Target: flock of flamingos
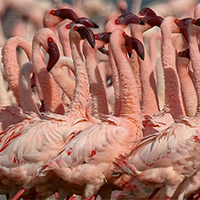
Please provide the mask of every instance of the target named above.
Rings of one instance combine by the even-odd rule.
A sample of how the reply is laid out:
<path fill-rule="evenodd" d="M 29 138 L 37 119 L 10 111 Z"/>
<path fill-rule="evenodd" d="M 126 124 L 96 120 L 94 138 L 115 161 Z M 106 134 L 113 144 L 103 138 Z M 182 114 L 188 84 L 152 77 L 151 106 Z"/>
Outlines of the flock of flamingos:
<path fill-rule="evenodd" d="M 43 17 L 43 27 L 36 32 L 31 43 L 21 36 L 15 36 L 8 38 L 2 47 L 2 69 L 0 75 L 0 185 L 0 194 L 6 195 L 7 199 L 45 199 L 49 198 L 62 199 L 81 199 L 90 200 L 98 198 L 105 199 L 176 199 L 199 198 L 200 188 L 200 60 L 199 45 L 200 21 L 200 4 L 197 4 L 194 11 L 194 17 L 178 18 L 171 16 L 164 17 L 157 15 L 155 11 L 148 7 L 141 9 L 139 13 L 126 12 L 121 6 L 121 15 L 113 15 L 106 23 L 103 31 L 98 31 L 99 25 L 87 17 L 79 17 L 73 9 L 66 7 L 47 10 Z M 27 55 L 29 61 L 19 67 L 16 50 L 19 46 Z M 152 35 L 147 45 L 144 39 L 145 32 L 155 27 L 157 31 Z M 11 92 L 16 103 L 12 103 L 9 98 L 8 87 Z M 115 191 L 120 191 L 117 196 Z"/>

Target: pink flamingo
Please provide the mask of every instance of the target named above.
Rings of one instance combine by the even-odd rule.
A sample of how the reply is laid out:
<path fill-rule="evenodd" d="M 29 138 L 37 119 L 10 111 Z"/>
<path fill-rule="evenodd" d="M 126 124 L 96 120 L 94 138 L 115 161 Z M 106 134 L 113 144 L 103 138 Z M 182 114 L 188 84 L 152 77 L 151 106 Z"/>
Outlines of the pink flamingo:
<path fill-rule="evenodd" d="M 64 108 L 60 95 L 58 91 L 58 88 L 53 79 L 47 71 L 46 66 L 41 56 L 40 50 L 41 52 L 41 46 L 43 46 L 47 53 L 48 49 L 48 43 L 46 39 L 46 35 L 48 35 L 55 41 L 57 41 L 55 36 L 53 32 L 49 29 L 47 28 L 43 28 L 38 31 L 35 35 L 33 39 L 32 49 L 33 53 L 32 55 L 34 70 L 37 75 L 36 76 L 38 80 L 44 100 L 45 108 L 46 110 L 51 112 L 60 114 L 64 114 Z"/>
<path fill-rule="evenodd" d="M 53 172 L 66 182 L 65 188 L 67 192 L 69 190 L 68 186 L 73 185 L 78 188 L 76 192 L 79 194 L 84 190 L 85 199 L 91 198 L 93 195 L 97 194 L 98 190 L 105 184 L 105 180 L 109 182 L 114 179 L 111 175 L 112 162 L 120 153 L 124 153 L 130 150 L 134 143 L 130 143 L 130 137 L 133 141 L 142 137 L 141 127 L 142 125 L 141 117 L 138 94 L 134 77 L 129 61 L 122 45 L 125 45 L 125 35 L 122 30 L 117 29 L 110 35 L 111 52 L 112 50 L 118 70 L 120 86 L 120 95 L 122 96 L 121 105 L 121 109 L 119 117 L 115 117 L 110 115 L 104 116 L 101 123 L 96 123 L 83 131 L 82 131 L 75 137 L 56 155 L 47 161 L 39 170 L 39 176 L 46 176 L 49 172 Z M 142 49 L 138 40 L 134 39 L 133 41 L 135 48 L 140 49 L 138 52 L 143 57 Z"/>
<path fill-rule="evenodd" d="M 181 88 L 183 97 L 183 99 L 186 111 L 186 115 L 190 117 L 194 117 L 196 113 L 197 105 L 197 97 L 194 85 L 192 80 L 189 74 L 188 73 L 188 65 L 190 64 L 190 60 L 187 54 L 187 49 L 186 51 L 180 52 L 178 54 L 176 62 L 177 71 L 180 79 Z"/>
<path fill-rule="evenodd" d="M 29 59 L 30 61 L 31 59 L 32 48 L 31 45 L 28 41 L 21 37 L 16 36 L 16 37 L 9 38 L 4 45 L 2 51 L 2 60 L 4 67 L 7 80 L 9 84 L 10 89 L 11 89 L 17 102 L 17 105 L 20 106 L 20 102 L 18 84 L 20 67 L 18 63 L 16 50 L 18 46 L 22 48 L 25 52 Z"/>
<path fill-rule="evenodd" d="M 71 41 L 71 45 L 73 52 L 73 58 L 76 71 L 77 83 L 73 98 L 68 111 L 65 116 L 57 115 L 50 115 L 45 116 L 45 119 L 36 118 L 31 120 L 25 120 L 21 123 L 11 126 L 2 137 L 1 146 L 1 157 L 0 161 L 1 165 L 0 169 L 1 175 L 1 181 L 6 180 L 10 180 L 12 184 L 9 186 L 9 181 L 3 184 L 2 188 L 7 188 L 8 191 L 12 191 L 12 186 L 13 184 L 22 187 L 16 195 L 16 199 L 27 189 L 31 188 L 36 184 L 40 184 L 41 179 L 34 178 L 36 174 L 36 169 L 46 160 L 57 152 L 77 133 L 81 130 L 84 129 L 94 123 L 93 119 L 87 115 L 85 108 L 89 101 L 89 85 L 84 64 L 82 55 L 78 53 L 81 51 L 76 42 L 74 45 L 72 41 L 80 40 L 84 37 L 91 41 L 91 45 L 94 45 L 94 36 L 88 34 L 89 30 L 82 26 L 81 27 L 77 26 L 73 28 L 70 35 Z M 53 41 L 53 38 L 50 38 L 51 34 L 47 39 L 42 34 L 43 42 Z M 5 160 L 8 156 L 13 158 L 7 163 Z M 41 37 L 40 32 L 34 37 Z M 40 53 L 40 49 L 34 49 L 34 51 L 38 50 Z M 18 179 L 20 173 L 22 178 Z M 36 62 L 36 57 L 32 59 Z M 48 33 L 47 31 L 42 33 Z"/>

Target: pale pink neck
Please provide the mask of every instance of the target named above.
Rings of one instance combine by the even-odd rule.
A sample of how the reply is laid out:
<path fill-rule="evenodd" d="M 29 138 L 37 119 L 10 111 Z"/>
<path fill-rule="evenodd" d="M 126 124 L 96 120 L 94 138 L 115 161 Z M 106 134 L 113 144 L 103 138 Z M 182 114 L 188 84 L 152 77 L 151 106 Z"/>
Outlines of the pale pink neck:
<path fill-rule="evenodd" d="M 111 48 L 116 64 L 118 72 L 121 101 L 121 106 L 120 115 L 118 116 L 122 117 L 127 118 L 139 126 L 141 125 L 141 116 L 139 99 L 136 82 L 134 76 L 130 62 L 127 56 L 122 49 L 122 45 L 124 44 L 124 39 L 121 32 L 116 31 L 112 33 L 110 40 Z"/>
<path fill-rule="evenodd" d="M 64 69 L 67 67 L 71 71 L 75 72 L 74 71 L 73 61 L 72 58 L 67 57 L 63 56 L 56 62 L 56 63 L 52 69 L 50 71 L 54 78 L 54 79 L 59 86 L 62 90 L 67 96 L 70 100 L 70 102 L 73 98 L 74 91 L 75 87 L 75 80 L 69 76 L 69 74 Z"/>
<path fill-rule="evenodd" d="M 61 45 L 62 44 L 64 55 L 68 57 L 72 57 L 71 52 L 71 50 L 69 40 L 69 31 L 66 27 L 66 21 L 65 24 L 64 24 L 58 29 L 58 33 L 60 41 Z"/>
<path fill-rule="evenodd" d="M 157 61 L 160 56 L 160 46 L 157 45 L 157 42 L 159 39 L 160 45 L 162 40 L 161 33 L 159 32 L 155 32 L 157 33 L 154 33 L 151 37 L 149 41 L 149 45 L 150 55 L 151 65 L 154 72 L 156 71 L 156 67 Z"/>
<path fill-rule="evenodd" d="M 19 81 L 19 93 L 20 97 L 21 107 L 24 113 L 25 112 L 29 112 L 31 111 L 37 113 L 39 116 L 40 114 L 38 107 L 36 103 L 36 98 L 33 93 L 31 87 L 31 73 L 33 73 L 33 67 L 32 62 L 28 62 L 22 66 L 20 70 Z"/>
<path fill-rule="evenodd" d="M 145 59 L 143 60 L 142 61 L 139 57 L 138 60 L 140 68 L 140 75 L 142 94 L 142 100 L 141 104 L 142 112 L 143 115 L 151 115 L 155 114 L 158 110 L 157 94 L 156 89 L 156 84 L 153 70 L 152 69 L 148 53 L 147 52 L 144 43 L 143 36 L 143 32 L 138 29 L 134 28 L 131 31 L 133 36 L 141 41 L 144 47 L 145 53 Z"/>
<path fill-rule="evenodd" d="M 18 47 L 22 48 L 25 52 L 28 57 L 29 60 L 31 60 L 31 56 L 32 48 L 30 43 L 23 38 L 21 37 L 15 36 L 17 37 L 13 37 L 7 40 L 3 47 L 2 52 L 2 61 L 4 65 L 6 77 L 9 84 L 9 86 L 12 91 L 17 102 L 18 106 L 20 106 L 19 88 L 18 87 L 19 75 L 20 67 L 18 63 L 17 56 L 17 51 L 16 53 L 17 47 Z"/>
<path fill-rule="evenodd" d="M 176 62 L 177 70 L 180 80 L 182 95 L 183 95 L 183 99 L 185 107 L 186 113 L 187 116 L 192 117 L 196 114 L 197 102 L 197 97 L 194 85 L 191 78 L 188 73 L 188 66 L 190 61 L 188 58 L 184 58 L 178 57 Z"/>
<path fill-rule="evenodd" d="M 176 68 L 175 55 L 175 50 L 172 44 L 171 35 L 172 33 L 171 28 L 171 24 L 169 24 L 169 21 L 164 21 L 161 25 L 161 30 L 163 41 L 162 39 L 161 49 L 161 53 L 162 63 L 164 71 L 165 85 L 165 107 L 169 107 L 170 111 L 171 115 L 172 113 L 173 118 L 179 118 L 184 116 L 183 104 L 182 99 L 179 80 Z"/>
<path fill-rule="evenodd" d="M 109 114 L 107 100 L 107 98 L 104 84 L 99 70 L 98 67 L 95 56 L 95 52 L 99 49 L 97 49 L 98 42 L 97 40 L 95 46 L 97 47 L 94 49 L 92 49 L 87 41 L 84 41 L 83 47 L 83 51 L 86 59 L 86 67 L 90 85 L 90 90 L 92 101 L 92 112 L 93 116 L 98 117 L 100 113 L 105 114 Z"/>
<path fill-rule="evenodd" d="M 59 114 L 64 114 L 64 109 L 61 98 L 59 93 L 58 88 L 55 82 L 49 73 L 47 72 L 45 63 L 41 57 L 40 53 L 41 47 L 43 44 L 41 43 L 45 41 L 43 40 L 47 40 L 47 36 L 43 37 L 45 37 L 41 39 L 44 41 L 40 41 L 40 39 L 41 35 L 38 34 L 37 36 L 36 34 L 33 40 L 33 63 L 34 69 L 40 85 L 42 94 L 44 99 L 45 109 L 47 111 L 48 111 Z M 42 35 L 42 28 L 40 32 Z"/>
<path fill-rule="evenodd" d="M 111 50 L 111 46 L 109 43 L 109 62 L 112 72 L 112 80 L 114 89 L 115 99 L 115 103 L 114 116 L 119 116 L 120 112 L 121 103 L 120 102 L 121 100 L 119 92 L 119 80 L 116 64 L 114 59 L 113 54 Z"/>
<path fill-rule="evenodd" d="M 195 85 L 197 96 L 197 109 L 196 116 L 199 117 L 200 117 L 200 70 L 199 66 L 200 60 L 199 50 L 198 43 L 198 36 L 199 32 L 195 34 L 194 33 L 190 33 L 189 36 L 189 42 L 190 52 L 190 56 L 194 72 L 195 80 Z"/>
<path fill-rule="evenodd" d="M 73 37 L 73 33 L 71 32 L 69 35 L 70 39 L 70 43 L 72 54 L 72 58 L 74 62 L 75 72 L 76 81 L 76 85 L 73 98 L 69 107 L 69 111 L 66 113 L 75 117 L 79 116 L 80 118 L 80 115 L 84 116 L 85 112 L 85 108 L 86 106 L 89 102 L 89 83 L 87 75 L 86 67 L 84 61 L 84 59 L 82 53 L 80 49 L 80 39 L 76 39 Z M 78 34 L 77 32 L 74 34 Z M 81 36 L 76 36 L 79 37 Z"/>

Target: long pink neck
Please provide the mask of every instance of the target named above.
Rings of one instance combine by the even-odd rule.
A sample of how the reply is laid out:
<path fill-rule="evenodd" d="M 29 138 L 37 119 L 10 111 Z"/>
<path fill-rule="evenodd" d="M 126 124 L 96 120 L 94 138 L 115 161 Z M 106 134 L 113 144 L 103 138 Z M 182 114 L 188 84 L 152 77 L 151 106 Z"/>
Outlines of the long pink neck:
<path fill-rule="evenodd" d="M 16 36 L 9 39 L 7 41 L 4 45 L 2 51 L 2 56 L 3 54 L 2 61 L 4 65 L 6 77 L 9 84 L 9 86 L 12 91 L 17 102 L 18 106 L 20 106 L 19 87 L 18 88 L 19 75 L 20 67 L 18 63 L 17 56 L 17 51 L 16 53 L 17 47 L 18 47 L 22 48 L 25 52 L 28 57 L 29 60 L 31 60 L 31 56 L 32 48 L 30 43 L 23 38 L 21 37 Z"/>
<path fill-rule="evenodd" d="M 58 91 L 58 88 L 50 74 L 47 72 L 45 63 L 44 62 L 40 54 L 42 43 L 42 41 L 40 41 L 40 36 L 43 35 L 41 31 L 46 29 L 41 29 L 40 33 L 42 34 L 40 35 L 35 35 L 33 41 L 33 63 L 34 69 L 36 73 L 36 77 L 38 78 L 39 84 L 40 85 L 43 97 L 44 98 L 45 110 L 48 111 L 59 114 L 64 114 L 64 109 L 60 95 Z M 42 38 L 43 40 L 47 40 L 47 36 L 46 38 Z"/>
<path fill-rule="evenodd" d="M 160 46 L 158 46 L 157 42 L 159 39 L 161 45 L 162 37 L 160 32 L 155 32 L 157 33 L 154 33 L 151 37 L 149 41 L 150 59 L 153 72 L 155 73 L 156 69 L 156 67 L 157 61 L 160 56 Z"/>
<path fill-rule="evenodd" d="M 121 105 L 120 115 L 118 116 L 122 117 L 127 118 L 139 127 L 140 127 L 141 123 L 141 116 L 139 99 L 136 82 L 134 76 L 130 62 L 126 54 L 122 48 L 126 48 L 125 47 L 121 45 L 124 45 L 124 38 L 121 31 L 116 30 L 118 31 L 113 32 L 110 39 L 111 48 L 116 64 L 118 72 L 120 87 Z"/>
<path fill-rule="evenodd" d="M 98 68 L 97 61 L 96 63 L 95 53 L 98 49 L 97 48 L 93 49 L 91 48 L 89 43 L 86 41 L 85 40 L 83 46 L 83 50 L 86 60 L 86 67 L 90 85 L 90 90 L 92 101 L 92 112 L 93 116 L 98 117 L 100 113 L 105 114 L 109 114 L 107 100 L 105 88 L 100 72 Z M 96 46 L 98 45 L 98 41 L 96 41 Z"/>
<path fill-rule="evenodd" d="M 112 72 L 112 80 L 114 89 L 115 99 L 115 103 L 114 116 L 119 116 L 121 108 L 121 104 L 120 102 L 121 100 L 119 92 L 119 80 L 118 73 L 115 61 L 113 55 L 112 51 L 111 50 L 111 45 L 109 44 L 108 43 L 109 47 L 109 62 Z"/>
<path fill-rule="evenodd" d="M 197 96 L 197 108 L 196 117 L 200 117 L 200 70 L 199 66 L 200 60 L 199 50 L 198 43 L 198 36 L 199 32 L 195 33 L 190 33 L 189 36 L 189 42 L 190 52 L 190 56 L 193 67 L 195 79 L 195 85 Z"/>
<path fill-rule="evenodd" d="M 156 89 L 156 84 L 154 76 L 154 72 L 153 72 L 148 54 L 146 50 L 146 48 L 144 48 L 145 50 L 145 57 L 144 61 L 139 58 L 138 59 L 139 64 L 140 68 L 140 78 L 141 82 L 142 98 L 141 106 L 143 115 L 151 115 L 155 114 L 158 110 L 157 94 Z M 133 28 L 132 31 L 132 35 L 141 41 L 144 47 L 145 47 L 143 37 L 143 32 L 139 30 Z"/>
<path fill-rule="evenodd" d="M 185 58 L 177 57 L 177 63 L 176 61 L 177 70 L 180 80 L 182 94 L 186 112 L 186 115 L 190 117 L 194 117 L 196 113 L 197 105 L 197 97 L 194 85 L 191 78 L 188 73 L 188 66 L 190 62 L 191 61 L 187 58 Z"/>
<path fill-rule="evenodd" d="M 168 19 L 163 21 L 161 25 L 161 31 L 163 40 L 161 46 L 162 66 L 163 64 L 165 83 L 165 107 L 169 107 L 171 115 L 175 118 L 179 118 L 184 116 L 183 104 L 181 95 L 179 79 L 177 74 L 175 58 L 175 50 L 172 44 L 171 35 L 172 34 L 170 21 L 169 18 Z"/>
<path fill-rule="evenodd" d="M 28 62 L 22 66 L 20 70 L 19 81 L 19 92 L 21 105 L 23 112 L 30 112 L 30 111 L 34 112 L 39 115 L 40 115 L 40 113 L 38 107 L 36 103 L 36 98 L 33 93 L 31 87 L 31 81 L 30 76 L 32 72 L 33 74 L 33 67 L 32 62 Z"/>
<path fill-rule="evenodd" d="M 84 116 L 85 112 L 85 108 L 86 106 L 89 102 L 89 83 L 87 75 L 86 67 L 85 66 L 84 59 L 82 53 L 80 49 L 80 40 L 73 37 L 73 33 L 71 32 L 69 36 L 70 38 L 70 43 L 72 54 L 72 58 L 74 62 L 75 72 L 76 81 L 76 85 L 73 98 L 69 107 L 69 112 L 68 110 L 67 115 L 72 115 L 72 117 L 80 117 L 80 115 Z M 77 31 L 76 34 L 78 34 Z"/>

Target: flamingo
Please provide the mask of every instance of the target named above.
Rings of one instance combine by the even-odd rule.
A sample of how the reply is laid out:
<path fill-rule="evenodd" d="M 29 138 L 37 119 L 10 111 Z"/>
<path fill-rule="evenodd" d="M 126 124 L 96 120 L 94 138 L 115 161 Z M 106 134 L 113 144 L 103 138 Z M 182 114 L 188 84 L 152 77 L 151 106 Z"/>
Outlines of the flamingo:
<path fill-rule="evenodd" d="M 2 188 L 14 193 L 17 190 L 12 190 L 12 185 L 20 187 L 22 188 L 20 189 L 14 198 L 18 198 L 26 189 L 31 189 L 36 183 L 41 186 L 43 179 L 34 178 L 36 174 L 36 169 L 46 160 L 57 152 L 77 133 L 81 130 L 84 129 L 94 123 L 92 118 L 87 117 L 85 107 L 89 101 L 89 86 L 86 74 L 86 70 L 83 61 L 82 55 L 78 53 L 81 51 L 76 45 L 72 43 L 74 65 L 77 66 L 76 71 L 77 83 L 73 98 L 68 111 L 64 116 L 58 115 L 47 115 L 44 119 L 38 118 L 26 120 L 10 127 L 3 136 L 1 140 L 0 169 L 1 175 L 1 179 L 4 183 Z M 72 29 L 72 33 L 70 35 L 71 40 L 82 39 L 81 37 L 88 39 L 94 47 L 94 37 L 90 30 L 90 35 L 88 34 L 89 30 L 82 26 L 80 28 L 78 25 Z M 53 41 L 53 39 L 48 34 L 46 40 L 42 34 L 43 42 Z M 41 30 L 35 37 L 41 37 L 40 36 Z M 37 61 L 35 56 L 33 62 Z M 3 181 L 5 180 L 9 181 L 6 183 Z M 34 51 L 39 50 L 40 49 L 34 49 Z M 76 47 L 79 50 L 75 51 Z M 5 162 L 6 160 L 10 162 Z"/>
<path fill-rule="evenodd" d="M 118 156 L 120 152 L 126 153 L 135 143 L 129 143 L 131 137 L 133 141 L 142 137 L 141 126 L 142 126 L 140 109 L 138 95 L 135 80 L 133 74 L 131 71 L 131 67 L 126 55 L 122 49 L 121 46 L 125 44 L 125 38 L 122 30 L 117 29 L 111 34 L 110 39 L 111 49 L 113 53 L 118 69 L 120 84 L 120 94 L 122 97 L 121 104 L 121 111 L 119 117 L 117 117 L 110 115 L 104 116 L 101 123 L 96 123 L 78 134 L 57 154 L 51 158 L 43 165 L 39 168 L 38 173 L 39 176 L 47 176 L 48 172 L 53 172 L 66 182 L 65 189 L 69 191 L 72 185 L 77 188 L 78 186 L 76 193 L 80 194 L 84 190 L 85 199 L 91 198 L 93 195 L 97 194 L 98 190 L 105 184 L 105 180 L 114 179 L 111 175 L 112 161 Z M 137 48 L 141 45 L 135 38 L 133 41 Z M 142 59 L 144 55 L 143 56 L 142 47 L 139 52 Z M 70 155 L 68 153 L 70 149 Z"/>
<path fill-rule="evenodd" d="M 197 97 L 194 85 L 192 80 L 189 74 L 188 73 L 188 66 L 190 63 L 189 54 L 186 49 L 184 52 L 179 52 L 177 56 L 176 64 L 177 70 L 180 80 L 181 87 L 184 103 L 186 110 L 186 115 L 190 117 L 194 117 L 196 113 L 197 105 Z"/>
<path fill-rule="evenodd" d="M 22 37 L 14 36 L 16 37 L 9 38 L 4 45 L 2 49 L 2 62 L 4 67 L 7 80 L 10 88 L 17 102 L 17 105 L 20 106 L 20 102 L 18 84 L 20 67 L 17 60 L 17 54 L 16 50 L 18 46 L 22 48 L 25 52 L 29 59 L 30 62 L 31 58 L 31 53 L 32 51 L 31 44 L 26 40 Z"/>
<path fill-rule="evenodd" d="M 173 124 L 163 131 L 145 137 L 140 141 L 138 143 L 131 153 L 126 156 L 121 156 L 114 164 L 127 173 L 134 175 L 139 181 L 152 184 L 157 187 L 161 187 L 165 186 L 166 190 L 165 194 L 167 199 L 171 198 L 181 183 L 183 183 L 179 198 L 177 199 L 182 199 L 187 194 L 199 188 L 198 183 L 193 185 L 194 181 L 198 180 L 199 170 L 200 164 L 198 148 L 199 148 L 199 111 L 197 108 L 197 112 L 195 118 L 186 118 L 182 121 Z M 199 26 L 200 24 L 200 19 L 193 20 L 189 26 L 190 52 L 195 72 L 195 76 L 197 83 L 199 79 L 198 70 L 198 59 L 197 61 L 198 53 L 197 36 L 200 30 Z M 198 83 L 196 88 L 198 101 L 198 107 L 199 109 L 199 96 Z"/>
<path fill-rule="evenodd" d="M 109 113 L 106 94 L 105 88 L 100 72 L 98 68 L 97 63 L 95 56 L 95 52 L 101 47 L 104 45 L 104 42 L 97 40 L 96 39 L 95 48 L 92 48 L 89 43 L 85 40 L 83 44 L 83 52 L 85 56 L 86 61 L 86 65 L 89 81 L 90 85 L 90 89 L 92 101 L 92 112 L 93 116 L 98 117 L 99 117 L 99 114 L 107 114 Z"/>

